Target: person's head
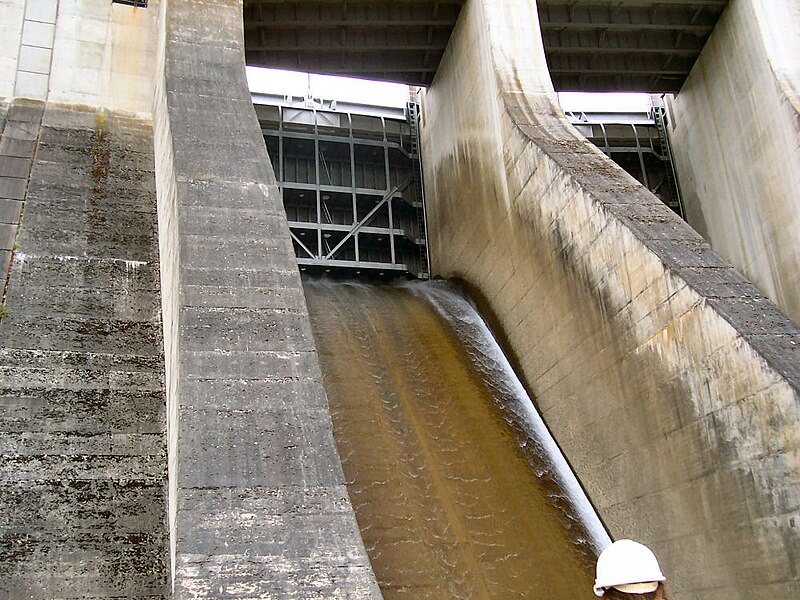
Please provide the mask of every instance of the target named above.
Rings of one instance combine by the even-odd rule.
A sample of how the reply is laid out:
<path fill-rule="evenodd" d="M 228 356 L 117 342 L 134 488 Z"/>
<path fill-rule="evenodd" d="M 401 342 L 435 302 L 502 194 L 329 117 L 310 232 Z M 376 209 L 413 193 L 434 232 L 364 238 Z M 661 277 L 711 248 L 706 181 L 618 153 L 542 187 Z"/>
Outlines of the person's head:
<path fill-rule="evenodd" d="M 617 600 L 647 600 L 664 597 L 664 585 L 665 578 L 661 571 L 657 560 L 652 551 L 645 546 L 631 540 L 623 539 L 615 542 L 606 548 L 600 555 L 597 562 L 594 590 L 595 595 Z"/>

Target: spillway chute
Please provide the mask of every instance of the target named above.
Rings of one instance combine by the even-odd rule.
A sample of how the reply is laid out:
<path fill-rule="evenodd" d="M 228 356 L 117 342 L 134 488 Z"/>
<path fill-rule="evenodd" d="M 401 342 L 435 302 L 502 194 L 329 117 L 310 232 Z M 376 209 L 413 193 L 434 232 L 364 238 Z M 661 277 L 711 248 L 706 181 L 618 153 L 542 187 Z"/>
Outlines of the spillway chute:
<path fill-rule="evenodd" d="M 608 543 L 607 534 L 490 331 L 470 300 L 448 282 L 409 282 L 393 286 L 307 280 L 305 287 L 338 445 L 357 519 L 379 583 L 386 598 L 592 598 L 592 570 L 596 552 Z"/>

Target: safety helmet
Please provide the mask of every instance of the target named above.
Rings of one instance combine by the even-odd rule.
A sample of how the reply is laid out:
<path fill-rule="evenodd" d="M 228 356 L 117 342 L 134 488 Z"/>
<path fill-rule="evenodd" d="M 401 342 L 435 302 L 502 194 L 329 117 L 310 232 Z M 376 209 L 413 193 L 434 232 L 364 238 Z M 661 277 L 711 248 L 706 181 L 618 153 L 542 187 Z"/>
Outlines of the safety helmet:
<path fill-rule="evenodd" d="M 661 582 L 666 580 L 660 569 L 657 559 L 651 550 L 645 546 L 632 540 L 624 539 L 615 542 L 606 548 L 600 555 L 597 562 L 594 592 L 596 596 L 603 596 L 607 588 L 628 586 L 632 584 L 653 583 Z M 651 585 L 643 588 L 635 587 L 644 591 L 633 593 L 647 593 L 646 588 L 653 592 Z"/>

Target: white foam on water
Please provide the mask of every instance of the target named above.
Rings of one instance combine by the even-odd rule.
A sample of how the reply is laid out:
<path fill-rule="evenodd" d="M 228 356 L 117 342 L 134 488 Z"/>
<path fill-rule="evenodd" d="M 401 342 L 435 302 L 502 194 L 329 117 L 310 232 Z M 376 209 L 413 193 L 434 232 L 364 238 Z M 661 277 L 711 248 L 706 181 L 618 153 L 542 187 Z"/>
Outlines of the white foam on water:
<path fill-rule="evenodd" d="M 487 380 L 503 398 L 510 400 L 509 406 L 526 433 L 537 447 L 537 453 L 551 473 L 536 473 L 540 477 L 550 474 L 563 491 L 565 497 L 586 533 L 588 543 L 597 553 L 611 543 L 610 537 L 589 500 L 570 466 L 488 326 L 472 303 L 448 282 L 431 282 L 408 282 L 400 285 L 412 293 L 427 300 L 443 318 L 449 322 L 466 346 L 476 368 L 487 376 Z"/>

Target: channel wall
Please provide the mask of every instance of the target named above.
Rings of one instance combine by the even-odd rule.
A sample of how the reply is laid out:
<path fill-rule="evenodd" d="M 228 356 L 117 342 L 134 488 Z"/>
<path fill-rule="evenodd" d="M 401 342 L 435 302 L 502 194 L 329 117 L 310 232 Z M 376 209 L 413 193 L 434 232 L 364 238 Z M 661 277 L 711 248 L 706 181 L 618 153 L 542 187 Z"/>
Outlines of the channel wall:
<path fill-rule="evenodd" d="M 760 290 L 796 321 L 800 322 L 800 135 L 800 4 L 790 0 L 731 0 L 682 89 L 670 106 L 671 121 L 670 134 L 688 222 L 721 254 L 757 285 Z"/>
<path fill-rule="evenodd" d="M 245 78 L 242 9 L 241 0 L 162 0 L 154 117 L 166 371 L 169 472 L 169 516 L 173 597 L 381 598 L 349 500 L 335 443 L 310 323 L 283 206 Z"/>
<path fill-rule="evenodd" d="M 0 510 L 3 526 L 0 542 L 0 596 L 8 598 L 51 598 L 164 597 L 168 591 L 168 535 L 165 516 L 166 468 L 162 339 L 155 184 L 151 127 L 145 122 L 88 108 L 15 100 L 11 105 L 0 142 L 0 156 L 17 155 L 2 162 L 28 172 L 18 201 L 8 201 L 22 220 L 14 229 L 11 268 L 0 326 L 0 480 Z M 0 177 L 0 192 L 13 191 L 13 177 Z"/>
<path fill-rule="evenodd" d="M 167 484 L 161 312 L 152 123 L 152 53 L 157 29 L 151 13 L 101 1 L 7 0 L 0 2 L 0 96 L 4 107 L 0 143 L 0 284 L 4 292 L 0 322 L 0 510 L 3 516 L 0 540 L 0 596 L 8 598 L 161 598 L 169 596 L 169 544 L 165 508 Z"/>
<path fill-rule="evenodd" d="M 800 329 L 670 210 L 578 134 L 566 121 L 551 86 L 541 42 L 535 6 L 525 1 L 478 0 L 466 2 L 434 82 L 423 99 L 422 142 L 433 275 L 460 278 L 479 295 L 545 419 L 613 536 L 630 537 L 650 544 L 662 560 L 676 599 L 794 597 L 800 592 L 797 517 L 800 500 L 798 390 L 800 386 Z"/>

